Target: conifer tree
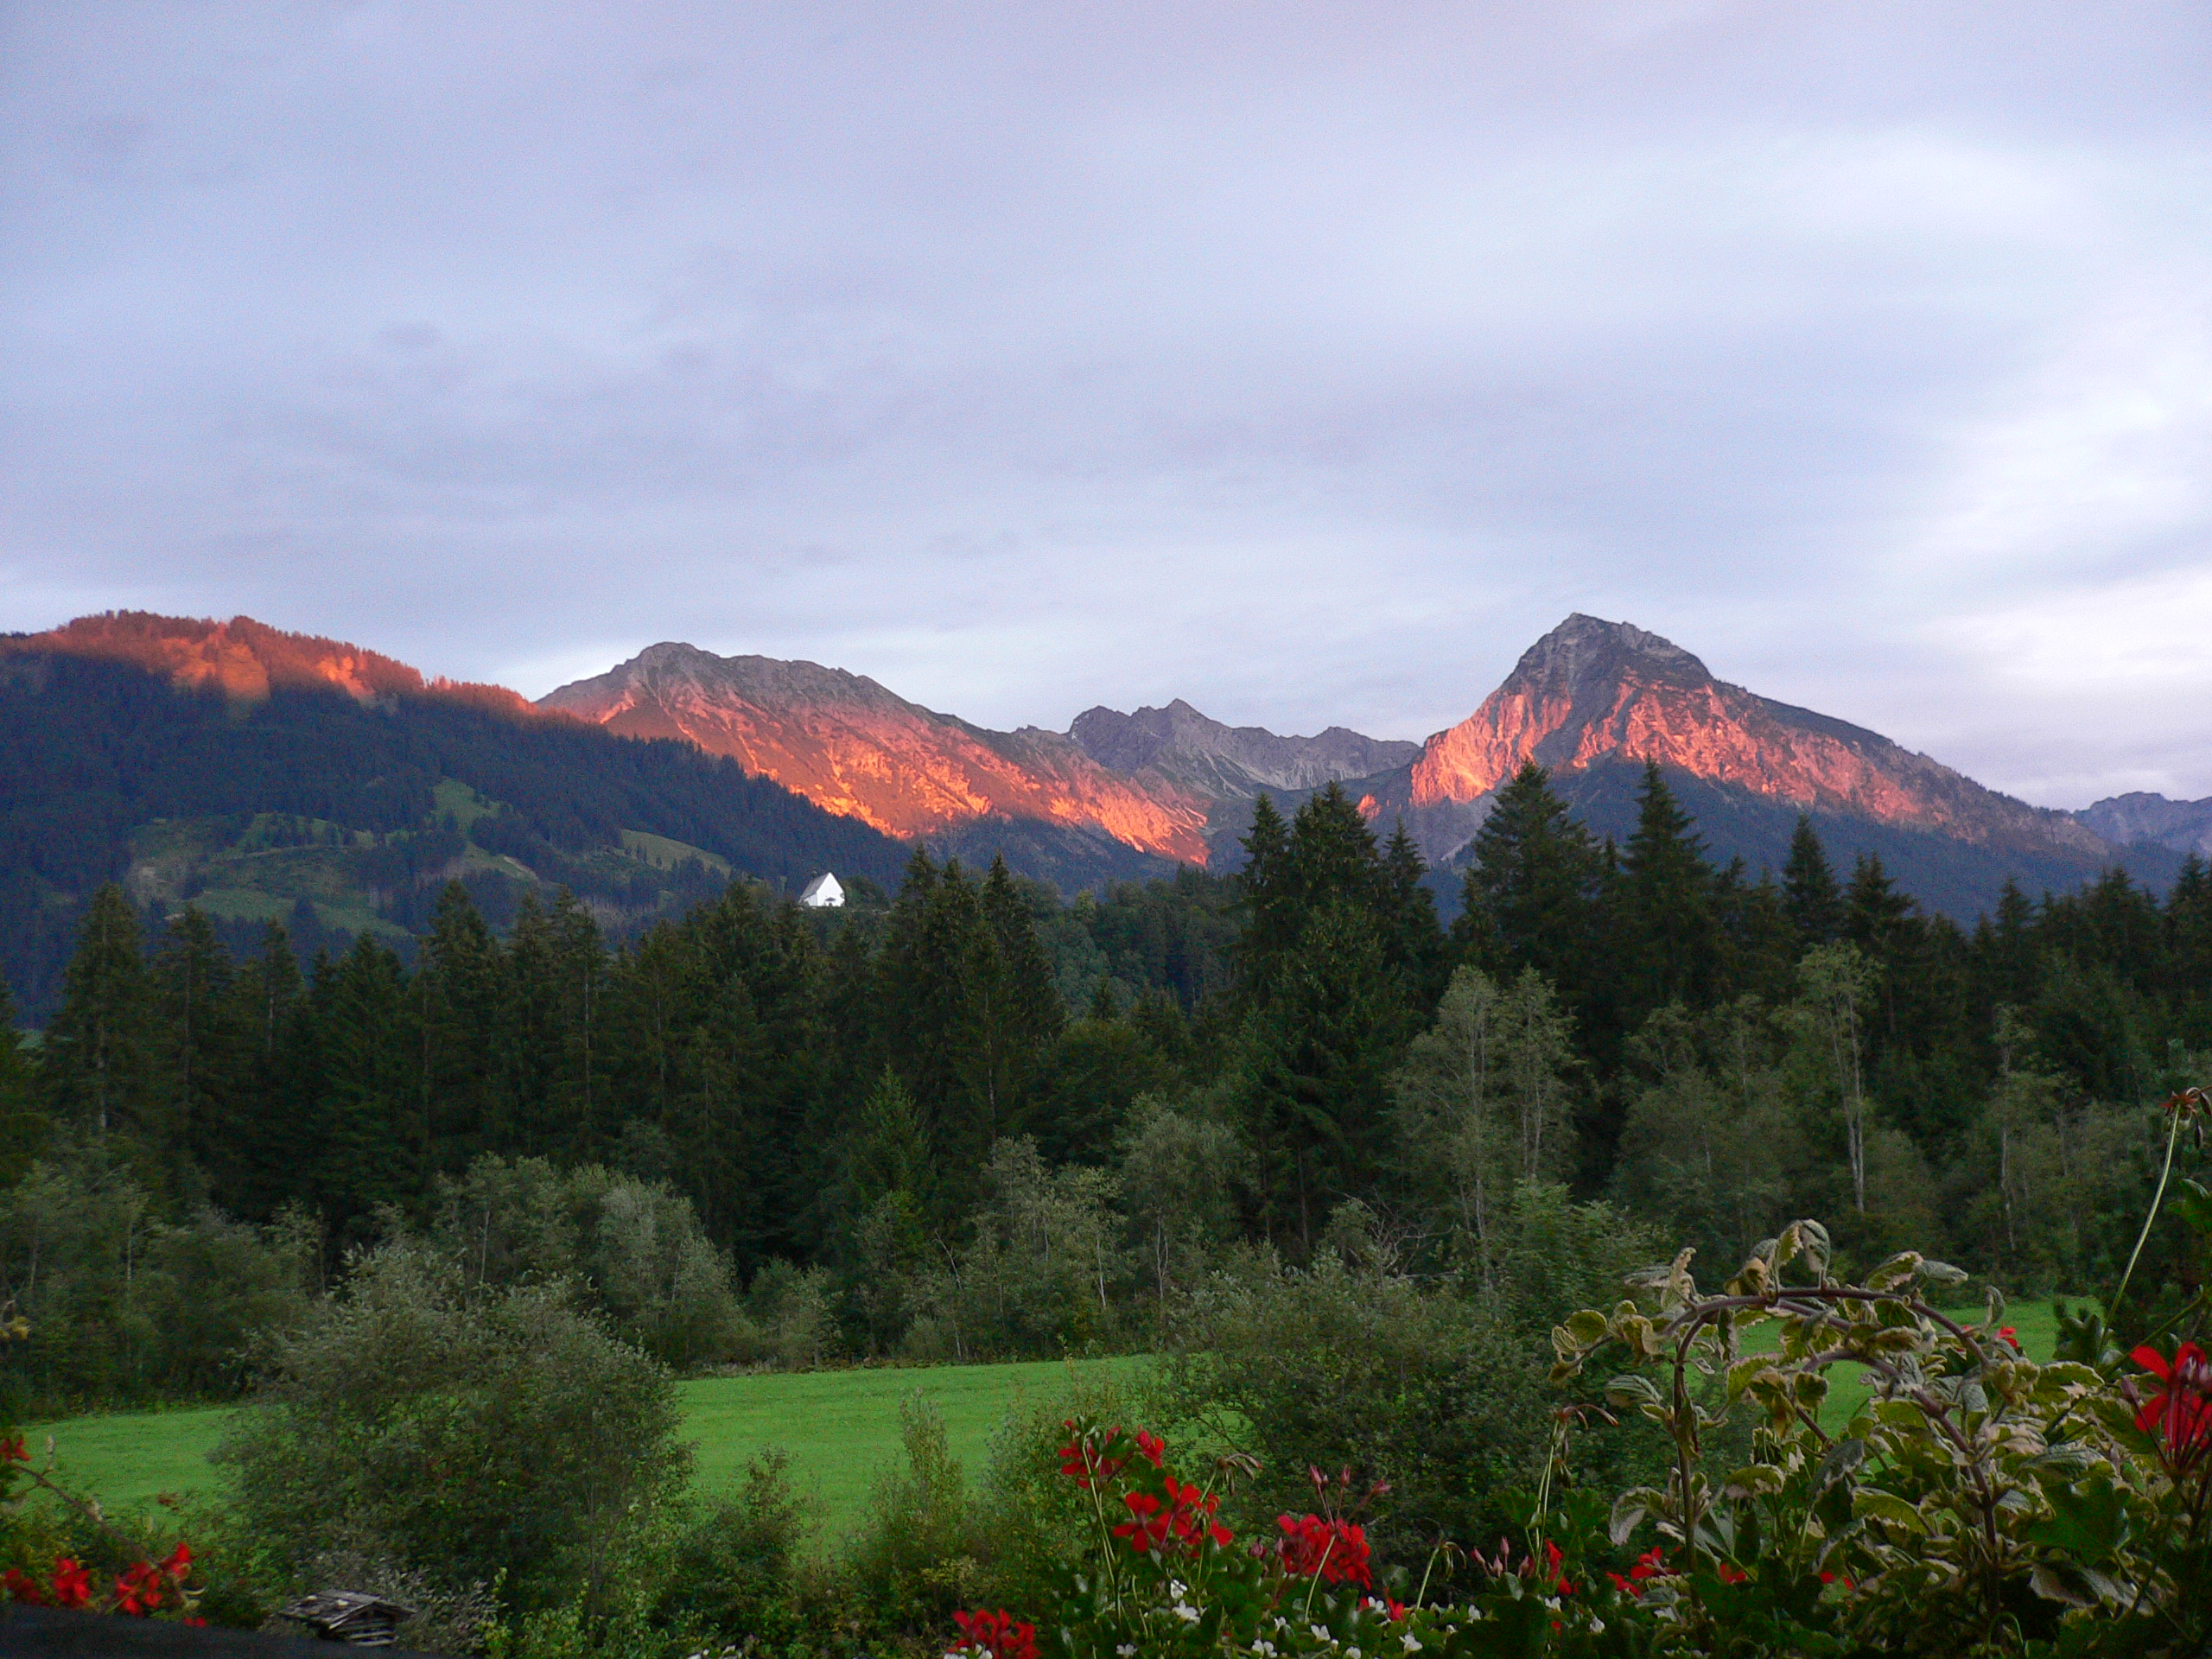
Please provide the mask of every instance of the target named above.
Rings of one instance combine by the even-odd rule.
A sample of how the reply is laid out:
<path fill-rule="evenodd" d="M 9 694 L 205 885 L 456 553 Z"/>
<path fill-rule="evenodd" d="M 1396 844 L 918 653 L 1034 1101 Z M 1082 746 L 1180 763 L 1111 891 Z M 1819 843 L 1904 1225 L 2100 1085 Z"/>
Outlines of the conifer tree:
<path fill-rule="evenodd" d="M 34 1109 L 33 1090 L 35 1079 L 17 1027 L 16 1005 L 7 984 L 0 980 L 0 1183 L 17 1180 L 44 1141 L 45 1119 Z"/>
<path fill-rule="evenodd" d="M 232 975 L 227 1022 L 243 1056 L 235 1085 L 217 1115 L 220 1128 L 211 1132 L 205 1166 L 214 1196 L 226 1209 L 257 1222 L 270 1219 L 287 1200 L 302 1197 L 298 1173 L 303 1131 L 302 1104 L 314 1102 L 321 1089 L 315 1024 L 289 938 L 282 925 L 272 921 L 264 928 L 262 951 Z"/>
<path fill-rule="evenodd" d="M 1389 955 L 1405 978 L 1414 1000 L 1423 1012 L 1433 1006 L 1445 987 L 1446 941 L 1438 921 L 1433 897 L 1423 882 L 1428 868 L 1402 817 L 1382 852 Z"/>
<path fill-rule="evenodd" d="M 150 982 L 158 1024 L 156 1041 L 163 1138 L 206 1167 L 220 1154 L 235 1126 L 228 1121 L 232 1103 L 246 1081 L 243 1074 L 248 1053 L 232 1028 L 232 963 L 205 913 L 189 906 L 170 922 L 151 969 Z"/>
<path fill-rule="evenodd" d="M 1531 967 L 1555 985 L 1579 990 L 1588 982 L 1601 868 L 1586 832 L 1553 790 L 1545 769 L 1529 760 L 1499 792 L 1477 834 L 1464 883 L 1462 917 L 1453 933 L 1464 956 L 1491 975 L 1510 978 Z"/>
<path fill-rule="evenodd" d="M 367 1236 L 379 1205 L 409 1206 L 425 1192 L 429 1135 L 415 1104 L 414 1069 L 410 1062 L 408 988 L 399 959 L 365 929 L 344 957 L 334 963 L 319 956 L 313 993 L 321 1088 L 315 1121 L 296 1131 L 292 1144 L 313 1174 L 313 1190 L 338 1238 L 357 1240 Z"/>
<path fill-rule="evenodd" d="M 1263 791 L 1255 799 L 1251 827 L 1241 843 L 1247 855 L 1245 866 L 1236 877 L 1237 906 L 1243 925 L 1232 950 L 1241 996 L 1248 1002 L 1264 1003 L 1271 989 L 1270 976 L 1299 924 L 1290 866 L 1289 831 L 1270 798 Z"/>
<path fill-rule="evenodd" d="M 103 1135 L 114 1128 L 137 1132 L 151 1128 L 155 1101 L 156 1065 L 149 995 L 139 918 L 118 886 L 110 882 L 95 893 L 79 931 L 78 944 L 65 972 L 62 1005 L 45 1032 L 39 1075 L 48 1111 Z"/>
<path fill-rule="evenodd" d="M 1713 904 L 1713 874 L 1704 859 L 1704 844 L 1688 814 L 1678 805 L 1656 763 L 1647 762 L 1638 793 L 1638 823 L 1623 854 L 1620 895 L 1625 931 L 1622 953 L 1630 963 L 1630 1025 L 1640 1024 L 1643 1014 L 1675 1001 L 1699 1006 L 1711 992 L 1717 935 Z"/>
<path fill-rule="evenodd" d="M 449 880 L 436 902 L 413 987 L 420 1024 L 422 1089 L 431 1114 L 430 1132 L 439 1167 L 456 1173 L 483 1152 L 515 1150 L 509 970 L 505 952 L 461 884 Z"/>
<path fill-rule="evenodd" d="M 1800 950 L 1833 942 L 1840 936 L 1843 918 L 1842 894 L 1822 843 L 1807 813 L 1798 814 L 1783 871 L 1784 904 L 1789 919 L 1796 931 Z"/>

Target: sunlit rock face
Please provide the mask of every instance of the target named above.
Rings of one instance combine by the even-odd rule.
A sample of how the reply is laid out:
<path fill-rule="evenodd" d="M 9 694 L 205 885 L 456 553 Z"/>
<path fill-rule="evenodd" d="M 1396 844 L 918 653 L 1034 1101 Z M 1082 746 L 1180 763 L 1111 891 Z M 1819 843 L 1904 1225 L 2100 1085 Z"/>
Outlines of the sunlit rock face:
<path fill-rule="evenodd" d="M 820 805 L 899 837 L 936 836 L 982 818 L 1023 819 L 1099 831 L 1135 849 L 1197 865 L 1206 861 L 1206 800 L 1164 780 L 1132 781 L 1100 766 L 1068 737 L 1035 728 L 995 733 L 906 702 L 869 678 L 817 664 L 750 656 L 722 658 L 687 645 L 663 643 L 602 676 L 560 687 L 541 703 L 629 735 L 679 737 L 772 779 Z"/>
<path fill-rule="evenodd" d="M 1765 698 L 1713 678 L 1695 656 L 1632 625 L 1574 614 L 1529 649 L 1507 678 L 1466 721 L 1429 739 L 1405 783 L 1405 799 L 1430 857 L 1449 856 L 1471 835 L 1491 794 L 1529 758 L 1554 772 L 1572 772 L 1601 760 L 1649 761 L 1802 809 L 1936 833 L 1990 849 L 2094 857 L 2105 849 L 2101 837 L 2066 815 L 2027 806 L 1861 728 Z"/>
<path fill-rule="evenodd" d="M 505 688 L 426 677 L 409 665 L 347 643 L 276 630 L 243 616 L 224 621 L 124 612 L 84 617 L 48 632 L 0 639 L 0 656 L 63 655 L 124 664 L 162 677 L 181 690 L 213 690 L 242 703 L 264 702 L 274 690 L 335 689 L 364 703 L 401 697 L 428 696 L 461 702 L 518 718 L 534 716 L 537 711 L 527 700 Z"/>

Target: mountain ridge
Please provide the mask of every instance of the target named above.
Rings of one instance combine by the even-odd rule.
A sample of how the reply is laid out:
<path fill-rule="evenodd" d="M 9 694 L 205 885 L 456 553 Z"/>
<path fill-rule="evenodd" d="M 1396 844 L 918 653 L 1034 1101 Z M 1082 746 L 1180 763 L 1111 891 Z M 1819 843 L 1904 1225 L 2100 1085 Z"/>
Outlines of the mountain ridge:
<path fill-rule="evenodd" d="M 1865 728 L 1756 694 L 1714 677 L 1695 655 L 1644 629 L 1575 613 L 1531 646 L 1472 715 L 1430 738 L 1398 791 L 1376 794 L 1376 810 L 1400 804 L 1432 861 L 1447 861 L 1464 851 L 1497 789 L 1528 759 L 1560 773 L 1582 770 L 1604 759 L 1645 761 L 1808 812 L 1867 820 L 1891 829 L 1929 832 L 1997 852 L 2094 862 L 2113 850 L 2103 837 L 2068 814 L 2018 802 Z"/>

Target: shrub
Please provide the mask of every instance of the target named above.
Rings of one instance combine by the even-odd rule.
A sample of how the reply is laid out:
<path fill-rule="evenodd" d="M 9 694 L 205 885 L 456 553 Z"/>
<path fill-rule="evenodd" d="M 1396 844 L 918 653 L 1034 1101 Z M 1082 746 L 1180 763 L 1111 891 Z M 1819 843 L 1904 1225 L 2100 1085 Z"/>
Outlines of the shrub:
<path fill-rule="evenodd" d="M 652 1607 L 654 1623 L 696 1639 L 787 1643 L 802 1631 L 805 1620 L 794 1591 L 799 1552 L 810 1529 L 806 1504 L 791 1484 L 787 1455 L 771 1448 L 753 1459 L 738 1490 L 694 1516 L 679 1529 L 660 1560 L 664 1586 Z"/>
<path fill-rule="evenodd" d="M 327 1300 L 303 1332 L 272 1342 L 260 1402 L 245 1411 L 216 1456 L 227 1467 L 239 1524 L 279 1574 L 296 1579 L 317 1554 L 351 1548 L 461 1590 L 505 1573 L 519 1605 L 565 1599 L 573 1583 L 597 1596 L 623 1548 L 685 1478 L 690 1452 L 676 1445 L 677 1402 L 664 1370 L 549 1287 L 467 1287 L 452 1268 L 416 1248 L 394 1245 L 357 1262 L 343 1293 Z"/>

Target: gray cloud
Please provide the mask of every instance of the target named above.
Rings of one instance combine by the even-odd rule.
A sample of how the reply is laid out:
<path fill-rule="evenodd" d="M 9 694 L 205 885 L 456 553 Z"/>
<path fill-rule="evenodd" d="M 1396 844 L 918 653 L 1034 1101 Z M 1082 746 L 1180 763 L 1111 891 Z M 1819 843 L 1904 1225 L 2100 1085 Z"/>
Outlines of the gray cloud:
<path fill-rule="evenodd" d="M 30 628 L 109 605 L 257 616 L 536 692 L 663 638 L 834 662 L 983 722 L 1062 724 L 1083 706 L 1186 697 L 1224 719 L 1420 736 L 1467 713 L 1534 635 L 1573 607 L 1637 620 L 1759 690 L 1869 724 L 2032 799 L 2073 805 L 2120 787 L 2212 793 L 2212 129 L 2201 93 L 2212 21 L 2200 6 L 1649 3 L 1587 6 L 1243 7 L 170 5 L 0 8 L 0 317 L 8 487 L 0 518 L 0 626 Z"/>

